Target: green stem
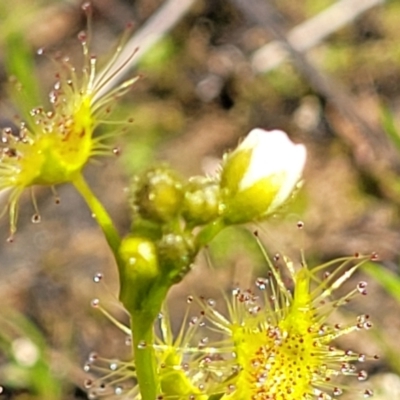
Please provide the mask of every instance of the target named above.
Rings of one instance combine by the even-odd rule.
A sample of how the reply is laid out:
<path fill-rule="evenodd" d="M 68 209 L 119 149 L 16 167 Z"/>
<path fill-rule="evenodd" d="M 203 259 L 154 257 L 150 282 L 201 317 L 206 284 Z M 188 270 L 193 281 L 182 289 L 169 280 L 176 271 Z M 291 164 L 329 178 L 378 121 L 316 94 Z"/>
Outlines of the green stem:
<path fill-rule="evenodd" d="M 119 269 L 119 276 L 122 296 L 121 300 L 124 305 L 130 314 L 131 319 L 132 343 L 135 360 L 136 372 L 141 394 L 142 400 L 155 400 L 160 391 L 159 379 L 157 375 L 157 361 L 153 345 L 154 343 L 153 324 L 158 312 L 161 308 L 161 304 L 166 295 L 166 288 L 156 291 L 158 295 L 148 297 L 143 299 L 139 308 L 135 307 L 135 304 L 131 304 L 130 294 L 134 296 L 135 285 L 131 285 L 125 262 L 121 257 L 119 253 L 121 243 L 121 239 L 109 215 L 87 184 L 82 175 L 80 174 L 72 181 L 75 187 L 85 200 L 102 230 L 105 236 L 109 246 L 113 252 Z M 128 290 L 124 289 L 128 282 L 130 284 Z"/>
<path fill-rule="evenodd" d="M 152 288 L 149 290 L 147 295 L 139 303 L 135 305 L 129 302 L 129 299 L 124 296 L 123 303 L 125 307 L 129 312 L 131 320 L 132 340 L 136 371 L 142 400 L 155 400 L 161 392 L 160 378 L 157 371 L 157 360 L 154 348 L 155 339 L 154 338 L 154 322 L 161 309 L 169 289 L 172 284 L 168 279 L 163 279 L 159 278 Z"/>
<path fill-rule="evenodd" d="M 131 314 L 132 343 L 133 347 L 136 371 L 138 381 L 142 400 L 155 400 L 160 393 L 160 389 L 159 380 L 157 374 L 157 361 L 153 344 L 154 344 L 153 324 L 154 318 L 145 311 L 139 311 Z"/>
<path fill-rule="evenodd" d="M 205 226 L 199 233 L 196 239 L 197 252 L 202 248 L 210 243 L 214 238 L 216 236 L 225 228 L 226 228 L 226 225 L 222 219 L 219 219 Z"/>
<path fill-rule="evenodd" d="M 122 264 L 118 252 L 121 241 L 120 237 L 108 213 L 87 184 L 82 174 L 78 174 L 75 178 L 72 183 L 81 195 L 83 197 L 97 222 L 101 228 L 105 236 L 109 246 L 113 252 L 119 267 L 121 268 Z"/>

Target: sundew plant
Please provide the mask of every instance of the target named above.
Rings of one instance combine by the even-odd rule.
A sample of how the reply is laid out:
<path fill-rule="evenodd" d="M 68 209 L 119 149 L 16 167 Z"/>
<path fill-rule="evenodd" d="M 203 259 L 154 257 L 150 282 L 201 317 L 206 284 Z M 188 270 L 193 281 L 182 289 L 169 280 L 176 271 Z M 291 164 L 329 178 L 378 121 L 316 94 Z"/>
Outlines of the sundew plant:
<path fill-rule="evenodd" d="M 68 57 L 54 58 L 59 70 L 49 97 L 49 107 L 38 105 L 23 114 L 16 131 L 11 127 L 4 128 L 1 137 L 0 188 L 8 193 L 3 214 L 9 214 L 9 241 L 18 246 L 18 215 L 20 198 L 30 191 L 35 211 L 33 222 L 40 222 L 34 192 L 35 187 L 46 186 L 55 191 L 58 184 L 72 184 L 83 198 L 104 235 L 118 272 L 120 302 L 130 316 L 128 327 L 115 320 L 97 299 L 92 304 L 116 323 L 127 336 L 132 351 L 124 361 L 109 360 L 96 353 L 91 353 L 83 369 L 89 374 L 84 384 L 89 399 L 104 398 L 155 400 L 290 400 L 333 399 L 352 388 L 347 377 L 360 381 L 367 380 L 367 373 L 359 364 L 377 357 L 339 348 L 337 338 L 372 328 L 369 315 L 361 314 L 342 324 L 335 320 L 335 311 L 356 297 L 367 295 L 367 283 L 361 280 L 345 294 L 336 295 L 336 291 L 368 260 L 375 259 L 377 255 L 344 257 L 321 265 L 308 265 L 304 257 L 298 264 L 283 256 L 271 256 L 256 234 L 254 239 L 264 257 L 266 274 L 256 279 L 251 287 L 235 287 L 218 302 L 210 298 L 188 296 L 188 310 L 179 331 L 173 332 L 166 300 L 171 287 L 180 284 L 196 265 L 197 256 L 226 228 L 243 224 L 257 223 L 273 216 L 299 190 L 307 155 L 306 146 L 294 142 L 281 130 L 252 129 L 240 142 L 237 148 L 225 154 L 215 174 L 182 178 L 178 172 L 166 165 L 155 165 L 131 177 L 129 185 L 130 229 L 121 237 L 104 206 L 91 190 L 83 176 L 83 170 L 90 160 L 117 152 L 111 143 L 118 132 L 135 126 L 133 121 L 115 122 L 110 109 L 118 107 L 118 100 L 135 85 L 138 76 L 131 77 L 109 90 L 108 83 L 128 66 L 135 52 L 116 66 L 128 34 L 128 29 L 108 63 L 100 69 L 90 47 L 90 31 L 77 35 L 82 47 L 84 63 L 79 71 Z M 351 392 L 354 397 L 369 398 L 374 393 L 370 387 Z M 97 130 L 101 125 L 114 123 L 116 127 L 109 135 Z M 92 6 L 86 2 L 83 7 L 90 21 Z M 17 91 L 25 90 L 14 82 Z"/>

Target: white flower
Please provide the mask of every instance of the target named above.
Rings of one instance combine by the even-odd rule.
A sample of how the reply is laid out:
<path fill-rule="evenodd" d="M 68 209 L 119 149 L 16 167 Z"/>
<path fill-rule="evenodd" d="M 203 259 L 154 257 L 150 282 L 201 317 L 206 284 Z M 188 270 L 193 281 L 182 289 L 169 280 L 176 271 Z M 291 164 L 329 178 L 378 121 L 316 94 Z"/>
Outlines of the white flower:
<path fill-rule="evenodd" d="M 302 174 L 306 158 L 306 147 L 301 144 L 294 144 L 282 130 L 267 131 L 260 129 L 253 129 L 237 149 L 227 156 L 223 164 L 220 184 L 224 201 L 223 215 L 226 222 L 231 223 L 247 222 L 264 217 L 272 213 L 289 198 Z"/>

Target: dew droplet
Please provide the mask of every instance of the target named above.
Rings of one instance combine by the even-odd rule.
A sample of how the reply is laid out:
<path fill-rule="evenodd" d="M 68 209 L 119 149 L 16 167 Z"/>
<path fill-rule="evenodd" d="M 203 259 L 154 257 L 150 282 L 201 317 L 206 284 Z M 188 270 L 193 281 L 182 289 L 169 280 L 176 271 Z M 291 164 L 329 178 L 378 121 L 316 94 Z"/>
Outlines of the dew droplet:
<path fill-rule="evenodd" d="M 241 293 L 240 288 L 236 288 L 238 287 L 232 289 L 232 296 L 237 297 L 240 293 L 240 291 Z"/>
<path fill-rule="evenodd" d="M 367 321 L 363 324 L 363 328 L 367 330 L 372 328 L 373 326 L 372 322 L 371 321 Z"/>
<path fill-rule="evenodd" d="M 45 49 L 42 47 L 37 50 L 37 55 L 43 55 L 45 53 Z"/>
<path fill-rule="evenodd" d="M 93 353 L 90 353 L 88 358 L 88 362 L 92 364 L 93 363 L 98 359 L 98 354 L 95 352 L 91 352 Z"/>
<path fill-rule="evenodd" d="M 121 153 L 121 149 L 118 147 L 114 147 L 112 150 L 113 154 L 117 156 L 119 156 Z"/>
<path fill-rule="evenodd" d="M 325 279 L 328 279 L 330 277 L 331 273 L 329 271 L 325 271 L 323 275 L 324 280 Z"/>
<path fill-rule="evenodd" d="M 211 298 L 207 300 L 207 305 L 210 307 L 215 307 L 216 303 L 217 302 L 213 299 Z"/>
<path fill-rule="evenodd" d="M 93 280 L 95 283 L 99 283 L 103 278 L 103 274 L 99 272 L 100 273 L 96 273 L 93 278 Z"/>
<path fill-rule="evenodd" d="M 89 363 L 85 363 L 84 367 L 83 365 L 83 369 L 85 372 L 89 372 L 91 368 Z"/>
<path fill-rule="evenodd" d="M 192 297 L 191 295 L 187 297 L 186 302 L 189 304 L 193 302 L 193 295 Z"/>
<path fill-rule="evenodd" d="M 370 389 L 366 389 L 363 394 L 364 398 L 369 398 L 373 396 L 373 391 Z"/>
<path fill-rule="evenodd" d="M 96 298 L 92 300 L 91 301 L 91 305 L 93 308 L 97 308 L 99 306 L 100 302 L 101 301 L 97 298 Z"/>
<path fill-rule="evenodd" d="M 31 222 L 37 224 L 35 223 L 39 223 L 41 222 L 41 218 L 40 214 L 35 213 L 31 218 Z"/>
<path fill-rule="evenodd" d="M 365 295 L 367 294 L 366 288 L 367 286 L 367 282 L 364 281 L 360 281 L 357 285 L 357 290 L 358 290 L 360 294 Z"/>
<path fill-rule="evenodd" d="M 358 361 L 361 362 L 365 362 L 366 358 L 366 355 L 365 354 L 361 354 L 361 352 L 358 356 Z"/>
<path fill-rule="evenodd" d="M 373 261 L 377 261 L 379 258 L 378 254 L 376 252 L 372 252 L 370 256 L 370 260 Z"/>
<path fill-rule="evenodd" d="M 297 224 L 297 228 L 299 229 L 303 229 L 304 227 L 304 222 L 302 221 L 298 221 Z"/>
<path fill-rule="evenodd" d="M 338 396 L 342 395 L 343 391 L 341 388 L 337 387 L 336 386 L 333 390 L 333 394 L 334 396 Z"/>
<path fill-rule="evenodd" d="M 324 324 L 323 324 L 319 327 L 318 334 L 320 335 L 324 335 L 327 331 L 328 327 Z"/>
<path fill-rule="evenodd" d="M 89 2 L 85 2 L 81 5 L 81 9 L 85 12 L 90 11 L 92 7 L 90 2 L 88 1 Z"/>
<path fill-rule="evenodd" d="M 84 383 L 84 387 L 87 389 L 88 389 L 92 386 L 93 382 L 93 380 L 91 379 L 85 379 Z"/>
<path fill-rule="evenodd" d="M 357 322 L 361 324 L 365 323 L 368 319 L 369 321 L 369 315 L 365 314 L 361 314 L 357 316 Z"/>
<path fill-rule="evenodd" d="M 344 374 L 349 373 L 350 368 L 350 364 L 348 363 L 343 363 L 340 368 L 341 373 Z"/>
<path fill-rule="evenodd" d="M 84 31 L 80 31 L 82 32 L 79 32 L 77 36 L 79 41 L 83 44 L 85 44 L 87 40 L 87 33 Z"/>
<path fill-rule="evenodd" d="M 181 366 L 182 370 L 185 371 L 189 371 L 190 367 L 188 363 L 182 363 Z"/>
<path fill-rule="evenodd" d="M 110 362 L 109 368 L 110 370 L 115 371 L 118 369 L 118 364 L 116 362 L 112 362 L 111 364 Z"/>
<path fill-rule="evenodd" d="M 126 346 L 131 346 L 132 342 L 132 337 L 130 336 L 126 336 L 125 341 L 126 342 L 124 342 Z"/>
<path fill-rule="evenodd" d="M 123 388 L 120 386 L 116 386 L 114 390 L 115 395 L 122 395 L 123 393 Z"/>
<path fill-rule="evenodd" d="M 206 346 L 209 340 L 208 337 L 205 337 L 201 339 L 200 340 L 198 344 L 199 349 L 200 348 L 205 346 L 205 344 Z"/>
<path fill-rule="evenodd" d="M 364 370 L 360 370 L 362 371 L 359 371 L 357 375 L 357 379 L 360 381 L 365 381 L 368 377 L 368 373 Z"/>
<path fill-rule="evenodd" d="M 236 390 L 236 386 L 233 384 L 229 384 L 227 387 L 227 394 L 231 394 L 232 393 Z"/>
<path fill-rule="evenodd" d="M 269 282 L 267 278 L 257 278 L 255 282 L 256 286 L 261 290 L 265 290 Z"/>
<path fill-rule="evenodd" d="M 56 91 L 52 90 L 49 94 L 49 99 L 50 103 L 55 104 L 57 102 L 58 98 L 58 93 Z"/>
<path fill-rule="evenodd" d="M 32 109 L 31 108 L 30 112 L 29 112 L 32 117 L 39 115 L 43 110 L 39 107 L 36 107 Z"/>
<path fill-rule="evenodd" d="M 140 349 L 144 349 L 148 346 L 147 345 L 145 341 L 140 341 L 137 346 L 139 350 Z"/>

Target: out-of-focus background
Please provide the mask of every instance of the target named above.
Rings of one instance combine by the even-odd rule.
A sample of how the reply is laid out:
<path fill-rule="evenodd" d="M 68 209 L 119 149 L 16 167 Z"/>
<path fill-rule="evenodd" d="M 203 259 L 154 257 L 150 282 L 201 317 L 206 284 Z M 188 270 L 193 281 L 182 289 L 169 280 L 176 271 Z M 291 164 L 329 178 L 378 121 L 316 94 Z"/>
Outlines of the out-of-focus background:
<path fill-rule="evenodd" d="M 101 58 L 110 58 L 127 23 L 133 23 L 133 33 L 127 44 L 131 52 L 139 45 L 139 50 L 126 77 L 138 73 L 143 77 L 122 101 L 114 116 L 118 119 L 135 118 L 125 135 L 116 135 L 115 142 L 121 149 L 121 157 L 105 159 L 88 167 L 84 174 L 114 219 L 121 234 L 127 234 L 131 223 L 126 190 L 132 175 L 155 162 L 168 162 L 184 176 L 214 171 L 222 154 L 235 146 L 252 127 L 286 130 L 293 141 L 307 144 L 309 155 L 302 188 L 285 212 L 255 227 L 270 253 L 283 252 L 298 262 L 302 248 L 310 266 L 344 255 L 377 252 L 381 263 L 361 272 L 343 289 L 350 289 L 359 280 L 369 281 L 368 295 L 349 304 L 343 318 L 367 312 L 374 323 L 374 329 L 361 336 L 350 336 L 339 344 L 370 355 L 379 354 L 381 359 L 366 365 L 377 399 L 400 399 L 400 279 L 399 275 L 400 211 L 400 2 L 396 0 L 274 0 L 92 0 L 93 12 L 91 50 Z M 69 184 L 58 188 L 62 204 L 56 205 L 50 190 L 36 189 L 42 223 L 31 224 L 32 206 L 28 192 L 22 197 L 16 241 L 7 244 L 8 220 L 3 216 L 0 225 L 0 399 L 85 399 L 83 363 L 93 349 L 108 358 L 128 358 L 123 334 L 90 305 L 90 300 L 98 296 L 120 320 L 128 321 L 113 299 L 118 291 L 115 266 L 104 239 L 81 198 Z M 79 0 L 17 0 L 0 2 L 0 127 L 10 126 L 17 112 L 7 94 L 8 71 L 20 67 L 32 74 L 45 95 L 52 87 L 57 69 L 48 57 L 28 56 L 44 46 L 50 55 L 60 51 L 79 66 L 83 58 L 76 35 L 88 25 Z M 253 276 L 265 273 L 265 263 L 254 250 L 254 240 L 245 228 L 236 228 L 219 235 L 209 250 L 214 270 L 210 272 L 201 256 L 196 269 L 171 293 L 170 310 L 177 327 L 186 306 L 185 297 L 192 293 L 217 297 L 220 289 L 237 283 L 249 288 Z M 92 277 L 98 272 L 105 274 L 101 284 L 95 284 Z M 304 229 L 298 230 L 297 221 L 304 221 Z"/>

